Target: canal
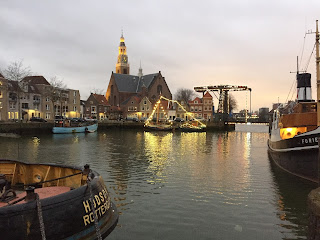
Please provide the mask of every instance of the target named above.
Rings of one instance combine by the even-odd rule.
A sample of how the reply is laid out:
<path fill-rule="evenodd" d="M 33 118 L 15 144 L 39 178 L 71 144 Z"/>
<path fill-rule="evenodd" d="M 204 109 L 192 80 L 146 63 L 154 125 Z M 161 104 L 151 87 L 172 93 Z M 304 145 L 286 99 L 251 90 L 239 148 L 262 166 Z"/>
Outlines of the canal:
<path fill-rule="evenodd" d="M 251 128 L 243 126 L 232 132 L 173 133 L 161 132 L 145 132 L 140 130 L 116 129 L 101 132 L 86 134 L 52 135 L 24 136 L 20 139 L 0 138 L 0 158 L 18 159 L 23 161 L 35 163 L 59 163 L 71 165 L 83 165 L 87 163 L 102 175 L 115 203 L 120 213 L 119 224 L 107 239 L 148 239 L 217 239 L 221 240 L 238 239 L 306 239 L 307 223 L 307 210 L 306 205 L 307 195 L 315 186 L 301 181 L 281 171 L 270 162 L 267 152 L 267 144 L 268 134 L 265 126 Z"/>

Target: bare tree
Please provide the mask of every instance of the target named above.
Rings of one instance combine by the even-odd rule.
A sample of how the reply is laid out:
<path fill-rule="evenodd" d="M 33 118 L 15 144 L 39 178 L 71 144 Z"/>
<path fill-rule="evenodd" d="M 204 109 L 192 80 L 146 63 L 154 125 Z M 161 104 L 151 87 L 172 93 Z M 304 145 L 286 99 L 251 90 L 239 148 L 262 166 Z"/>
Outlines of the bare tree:
<path fill-rule="evenodd" d="M 178 101 L 184 101 L 186 104 L 194 98 L 196 94 L 195 93 L 193 90 L 183 88 L 179 88 L 176 93 L 175 95 L 175 99 Z"/>
<path fill-rule="evenodd" d="M 9 80 L 16 81 L 20 81 L 25 77 L 30 76 L 32 73 L 30 67 L 24 67 L 23 64 L 23 60 L 18 61 L 12 62 L 11 62 L 3 72 L 4 77 Z"/>
<path fill-rule="evenodd" d="M 47 97 L 51 100 L 53 109 L 55 116 L 59 111 L 61 116 L 63 103 L 64 102 L 67 100 L 66 91 L 67 86 L 66 85 L 63 81 L 56 76 L 53 77 L 49 79 L 51 80 L 49 81 L 50 85 L 48 87 L 47 85 L 45 91 L 46 97 Z M 60 109 L 60 111 L 57 110 Z"/>
<path fill-rule="evenodd" d="M 18 114 L 18 118 L 22 120 L 23 114 L 21 110 L 20 95 L 21 95 L 23 86 L 22 87 L 21 80 L 24 78 L 31 75 L 32 73 L 30 67 L 24 67 L 23 64 L 23 60 L 18 61 L 12 62 L 7 66 L 7 67 L 2 73 L 6 79 L 13 81 L 17 81 L 18 83 L 17 94 Z"/>
<path fill-rule="evenodd" d="M 95 94 L 104 95 L 105 95 L 105 93 L 106 91 L 102 89 L 94 88 L 93 89 L 92 88 L 90 92 Z"/>
<path fill-rule="evenodd" d="M 237 102 L 234 96 L 230 94 L 229 95 L 229 113 L 230 113 L 237 109 L 238 105 L 237 107 Z"/>

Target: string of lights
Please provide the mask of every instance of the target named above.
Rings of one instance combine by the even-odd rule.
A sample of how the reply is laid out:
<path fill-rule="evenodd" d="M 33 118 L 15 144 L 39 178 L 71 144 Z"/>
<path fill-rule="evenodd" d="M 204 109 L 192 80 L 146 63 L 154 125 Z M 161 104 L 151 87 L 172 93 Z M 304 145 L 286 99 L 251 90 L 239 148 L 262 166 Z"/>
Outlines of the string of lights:
<path fill-rule="evenodd" d="M 187 116 L 190 116 L 191 119 L 195 121 L 199 124 L 200 124 L 200 127 L 206 127 L 206 125 L 202 123 L 202 122 L 195 118 L 193 113 L 189 112 L 176 100 L 171 100 L 165 97 L 161 96 L 160 97 L 159 99 L 154 106 L 153 110 L 151 114 L 147 120 L 146 121 L 145 126 L 151 125 L 150 124 L 150 120 L 151 122 L 155 113 L 158 109 L 160 107 L 161 101 L 162 99 L 169 102 L 174 103 L 175 103 L 184 111 Z M 164 116 L 166 117 L 166 120 L 168 120 L 168 117 L 164 110 L 162 106 L 161 107 L 161 111 L 164 112 Z M 159 118 L 159 114 L 158 113 L 157 118 Z"/>

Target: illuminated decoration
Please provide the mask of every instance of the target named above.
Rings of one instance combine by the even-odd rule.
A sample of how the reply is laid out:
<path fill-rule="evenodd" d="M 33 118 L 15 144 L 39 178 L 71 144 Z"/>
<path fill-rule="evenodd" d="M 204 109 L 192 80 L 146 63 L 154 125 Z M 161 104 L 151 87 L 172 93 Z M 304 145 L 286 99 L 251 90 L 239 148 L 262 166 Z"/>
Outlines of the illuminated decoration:
<path fill-rule="evenodd" d="M 163 108 L 163 106 L 160 106 L 161 102 L 162 99 L 169 102 L 178 104 L 179 107 L 184 111 L 187 116 L 190 116 L 193 121 L 197 122 L 198 126 L 202 127 L 200 128 L 204 128 L 207 126 L 197 119 L 194 118 L 194 114 L 190 112 L 187 111 L 179 102 L 175 100 L 171 100 L 165 97 L 161 96 L 160 97 L 160 98 L 156 103 L 154 107 L 152 112 L 147 120 L 146 119 L 145 126 L 149 126 L 150 125 L 150 121 L 152 121 L 153 117 L 157 110 L 157 119 L 159 119 L 159 115 L 160 109 L 161 107 L 161 110 L 166 118 L 167 121 L 168 119 L 167 115 L 165 112 Z"/>
<path fill-rule="evenodd" d="M 281 139 L 287 139 L 292 138 L 297 135 L 298 135 L 307 131 L 307 127 L 292 127 L 290 128 L 281 128 L 280 131 L 280 135 Z"/>

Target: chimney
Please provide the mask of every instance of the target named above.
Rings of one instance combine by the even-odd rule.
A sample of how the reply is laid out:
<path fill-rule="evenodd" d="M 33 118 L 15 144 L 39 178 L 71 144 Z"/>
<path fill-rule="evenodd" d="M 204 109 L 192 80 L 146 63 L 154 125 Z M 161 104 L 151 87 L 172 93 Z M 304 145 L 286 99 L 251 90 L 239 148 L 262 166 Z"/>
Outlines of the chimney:
<path fill-rule="evenodd" d="M 303 73 L 301 74 L 297 74 L 297 96 L 298 102 L 308 102 L 312 101 L 311 92 L 311 74 L 309 73 Z"/>

